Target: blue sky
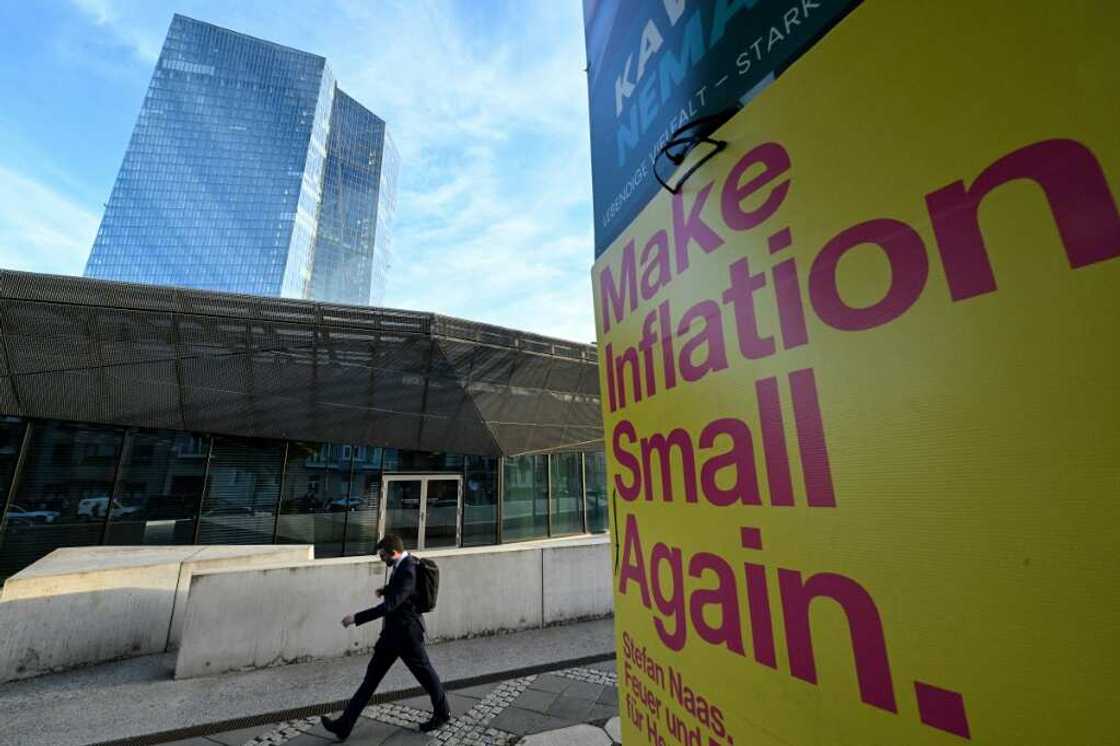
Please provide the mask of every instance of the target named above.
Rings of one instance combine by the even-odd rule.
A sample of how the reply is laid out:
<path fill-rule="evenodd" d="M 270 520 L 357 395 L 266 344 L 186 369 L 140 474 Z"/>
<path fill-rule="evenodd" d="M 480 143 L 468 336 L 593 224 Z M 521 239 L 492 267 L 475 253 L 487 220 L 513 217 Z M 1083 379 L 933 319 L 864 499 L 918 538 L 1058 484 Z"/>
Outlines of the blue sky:
<path fill-rule="evenodd" d="M 446 0 L 237 0 L 40 0 L 2 3 L 0 25 L 8 30 L 0 57 L 0 267 L 80 275 L 173 12 L 177 12 L 327 57 L 343 89 L 388 121 L 403 158 L 386 306 L 442 313 L 585 342 L 595 338 L 589 272 L 593 254 L 590 162 L 580 0 Z"/>

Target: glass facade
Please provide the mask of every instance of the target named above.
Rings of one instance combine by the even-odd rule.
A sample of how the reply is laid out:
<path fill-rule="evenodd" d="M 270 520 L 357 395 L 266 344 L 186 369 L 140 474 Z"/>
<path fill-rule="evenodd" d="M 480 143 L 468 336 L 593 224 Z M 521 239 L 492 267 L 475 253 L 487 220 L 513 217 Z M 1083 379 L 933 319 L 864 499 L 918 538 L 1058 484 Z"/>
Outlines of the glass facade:
<path fill-rule="evenodd" d="M 583 480 L 583 466 L 581 453 L 555 453 L 550 457 L 551 513 L 551 535 L 558 535 L 580 533 L 584 531 Z"/>
<path fill-rule="evenodd" d="M 195 536 L 211 442 L 209 436 L 174 432 L 130 432 L 126 438 L 105 538 L 105 544 L 122 545 L 142 545 L 193 544 Z"/>
<path fill-rule="evenodd" d="M 463 497 L 462 542 L 465 546 L 493 544 L 497 542 L 498 483 L 498 459 L 489 457 L 472 456 L 466 458 Z"/>
<path fill-rule="evenodd" d="M 285 453 L 285 443 L 216 437 L 214 441 L 200 518 L 198 544 L 273 544 L 276 513 Z"/>
<path fill-rule="evenodd" d="M 0 517 L 0 580 L 39 558 L 33 554 L 32 546 L 36 543 L 29 538 L 29 532 L 38 527 L 45 527 L 57 518 L 55 511 L 39 510 L 34 506 L 25 506 L 11 500 L 13 478 L 23 446 L 23 440 L 26 430 L 26 424 L 19 418 L 0 418 L 0 489 L 7 500 L 4 512 Z"/>
<path fill-rule="evenodd" d="M 398 160 L 382 121 L 339 90 L 324 58 L 177 15 L 173 18 L 85 269 L 87 277 L 364 305 L 381 297 L 388 260 L 376 251 L 388 251 Z"/>
<path fill-rule="evenodd" d="M 479 545 L 607 530 L 603 452 L 577 452 L 504 458 L 374 447 L 369 445 L 250 439 L 206 434 L 0 417 L 0 581 L 58 548 L 100 545 L 244 544 L 314 544 L 317 558 L 372 554 L 384 523 L 428 548 Z M 420 500 L 427 506 L 421 519 Z"/>
<path fill-rule="evenodd" d="M 585 453 L 586 510 L 588 531 L 593 533 L 607 531 L 609 524 L 606 459 L 603 451 Z"/>
<path fill-rule="evenodd" d="M 57 548 L 99 545 L 106 529 L 124 435 L 123 428 L 78 425 L 64 422 L 48 422 L 32 429 L 22 454 L 24 460 L 10 493 L 9 511 L 15 509 L 15 521 L 6 513 L 0 564 L 27 565 Z"/>
<path fill-rule="evenodd" d="M 383 468 L 385 449 L 368 446 L 355 446 L 354 451 L 353 479 L 349 506 L 345 521 L 345 536 L 344 549 L 346 554 L 373 554 L 378 539 L 379 515 L 381 500 Z"/>
<path fill-rule="evenodd" d="M 544 454 L 505 459 L 502 510 L 502 535 L 504 540 L 518 540 L 549 536 L 549 459 Z"/>
<path fill-rule="evenodd" d="M 323 178 L 323 190 L 313 254 L 310 297 L 360 305 L 378 305 L 383 301 L 390 248 L 390 224 L 395 207 L 396 171 L 399 163 L 395 147 L 387 136 L 386 123 L 339 90 L 334 97 L 329 144 Z"/>
<path fill-rule="evenodd" d="M 315 544 L 317 557 L 342 556 L 345 537 L 346 518 L 351 507 L 350 496 L 353 471 L 353 447 L 345 445 L 293 442 L 288 445 L 283 491 L 276 531 L 276 543 Z"/>

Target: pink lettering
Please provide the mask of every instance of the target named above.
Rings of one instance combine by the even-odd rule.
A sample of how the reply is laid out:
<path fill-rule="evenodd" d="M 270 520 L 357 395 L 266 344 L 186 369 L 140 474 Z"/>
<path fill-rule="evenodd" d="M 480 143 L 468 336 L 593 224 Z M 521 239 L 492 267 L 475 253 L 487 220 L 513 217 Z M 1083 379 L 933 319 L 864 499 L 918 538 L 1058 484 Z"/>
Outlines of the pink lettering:
<path fill-rule="evenodd" d="M 809 281 L 810 300 L 821 320 L 837 329 L 848 331 L 860 331 L 883 325 L 897 318 L 915 303 L 923 290 L 928 274 L 928 260 L 922 239 L 909 225 L 897 220 L 882 218 L 865 222 L 844 230 L 827 243 L 815 260 L 811 269 Z M 839 294 L 836 272 L 840 259 L 851 249 L 862 244 L 874 244 L 882 249 L 891 266 L 891 282 L 886 296 L 878 302 L 866 308 L 855 308 L 846 304 Z"/>
<path fill-rule="evenodd" d="M 701 213 L 713 186 L 714 181 L 703 187 L 698 193 L 686 218 L 684 212 L 684 192 L 677 193 L 672 200 L 673 225 L 674 231 L 674 243 L 678 275 L 689 267 L 688 247 L 690 242 L 695 241 L 705 253 L 710 253 L 723 245 L 724 241 L 711 227 L 704 222 Z"/>
<path fill-rule="evenodd" d="M 716 588 L 693 590 L 689 601 L 691 622 L 701 639 L 713 645 L 723 645 L 739 655 L 745 655 L 742 639 L 740 612 L 734 574 L 730 566 L 718 555 L 701 552 L 693 555 L 689 563 L 689 576 L 699 579 L 706 570 L 715 574 L 718 582 Z M 704 606 L 715 605 L 720 609 L 720 622 L 718 626 L 709 625 L 704 616 Z"/>
<path fill-rule="evenodd" d="M 813 507 L 835 507 L 836 503 L 815 377 L 812 368 L 791 372 L 790 381 L 796 426 L 807 495 L 808 504 Z"/>
<path fill-rule="evenodd" d="M 716 506 L 727 506 L 740 502 L 745 505 L 761 505 L 751 432 L 745 423 L 735 418 L 720 418 L 709 423 L 701 432 L 699 444 L 702 449 L 713 448 L 717 436 L 726 435 L 732 443 L 725 453 L 710 457 L 701 467 L 701 488 L 708 502 Z M 734 469 L 735 483 L 728 489 L 721 489 L 717 483 L 717 476 L 721 470 L 730 468 Z"/>
<path fill-rule="evenodd" d="M 625 594 L 629 583 L 634 582 L 638 584 L 642 603 L 647 609 L 651 606 L 649 596 L 644 557 L 636 517 L 632 514 L 627 514 L 625 523 L 623 556 L 619 576 L 619 594 Z"/>
<path fill-rule="evenodd" d="M 621 322 L 627 312 L 627 301 L 631 312 L 637 309 L 638 299 L 634 241 L 630 240 L 623 248 L 620 270 L 621 274 L 620 282 L 616 285 L 609 264 L 599 274 L 602 320 L 604 333 L 610 331 L 612 324 L 612 315 L 615 322 Z"/>
<path fill-rule="evenodd" d="M 743 210 L 742 202 L 766 185 L 786 173 L 791 165 L 788 153 L 781 145 L 771 142 L 757 146 L 745 154 L 731 170 L 723 186 L 721 197 L 721 208 L 723 219 L 730 228 L 737 230 L 746 230 L 756 227 L 776 212 L 788 193 L 791 182 L 787 179 L 772 188 L 761 205 L 753 210 Z M 762 165 L 763 171 L 745 183 L 740 183 L 745 173 L 754 165 Z"/>
<path fill-rule="evenodd" d="M 1120 215 L 1099 162 L 1087 147 L 1073 140 L 1054 139 L 1031 144 L 1001 158 L 980 174 L 969 189 L 960 180 L 926 195 L 926 203 L 936 236 L 952 299 L 958 301 L 994 291 L 997 286 L 979 222 L 979 207 L 984 198 L 997 187 L 1012 180 L 1029 179 L 1042 187 L 1054 218 L 1071 268 L 1076 269 L 1120 256 Z"/>
<path fill-rule="evenodd" d="M 673 650 L 678 651 L 684 647 L 687 635 L 683 572 L 682 551 L 678 548 L 671 548 L 664 544 L 658 542 L 653 548 L 651 556 L 652 588 L 655 603 L 662 615 L 675 619 L 675 629 L 671 632 L 661 618 L 655 618 L 654 622 L 657 633 L 666 646 Z M 665 596 L 662 591 L 661 566 L 668 563 L 671 575 L 671 595 Z"/>
<path fill-rule="evenodd" d="M 816 597 L 830 598 L 841 606 L 848 621 L 859 689 L 864 703 L 892 712 L 897 712 L 883 628 L 878 609 L 868 592 L 855 581 L 836 573 L 818 573 L 803 583 L 799 571 L 779 568 L 778 573 L 791 675 L 816 685 L 817 677 L 810 624 L 809 606 Z"/>
<path fill-rule="evenodd" d="M 623 447 L 622 442 L 623 436 L 627 437 L 631 444 L 638 442 L 636 430 L 632 422 L 628 420 L 621 420 L 614 428 L 612 440 L 612 449 L 614 458 L 621 470 L 628 470 L 633 478 L 633 482 L 628 484 L 623 480 L 621 471 L 614 475 L 614 485 L 619 495 L 626 501 L 633 501 L 639 496 L 641 489 L 641 479 L 638 460 Z"/>

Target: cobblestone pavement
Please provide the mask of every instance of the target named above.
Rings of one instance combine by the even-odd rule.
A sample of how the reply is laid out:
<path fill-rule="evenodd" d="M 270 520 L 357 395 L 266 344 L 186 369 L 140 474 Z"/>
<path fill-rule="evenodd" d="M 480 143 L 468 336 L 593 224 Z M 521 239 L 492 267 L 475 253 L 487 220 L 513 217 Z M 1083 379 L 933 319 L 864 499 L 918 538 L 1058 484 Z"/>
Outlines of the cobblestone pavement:
<path fill-rule="evenodd" d="M 429 718 L 432 710 L 426 697 L 368 707 L 346 743 L 355 746 L 397 746 L 406 744 L 492 746 L 552 744 L 609 746 L 618 742 L 617 703 L 617 682 L 613 660 L 594 666 L 508 680 L 486 686 L 448 691 L 454 719 L 433 733 L 420 733 L 416 726 Z M 280 746 L 325 746 L 338 741 L 320 725 L 318 716 L 175 742 L 180 746 Z"/>

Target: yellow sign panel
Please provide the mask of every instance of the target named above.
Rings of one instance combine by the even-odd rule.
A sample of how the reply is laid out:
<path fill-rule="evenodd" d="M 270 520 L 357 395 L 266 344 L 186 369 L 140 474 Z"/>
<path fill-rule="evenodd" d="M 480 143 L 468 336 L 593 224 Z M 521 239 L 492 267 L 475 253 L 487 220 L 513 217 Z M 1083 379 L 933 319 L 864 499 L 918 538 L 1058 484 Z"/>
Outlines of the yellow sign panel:
<path fill-rule="evenodd" d="M 678 195 L 661 192 L 593 267 L 614 536 L 620 708 L 626 744 L 884 744 L 1101 744 L 1115 742 L 1120 604 L 1117 528 L 1120 523 L 1120 234 L 1120 56 L 1115 39 L 1120 7 L 1111 2 L 995 3 L 868 2 L 859 7 L 778 82 L 713 135 L 729 145 L 689 178 Z"/>

